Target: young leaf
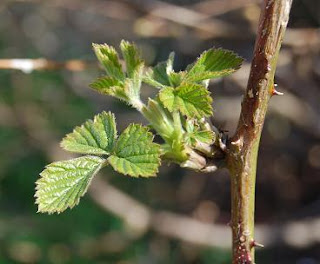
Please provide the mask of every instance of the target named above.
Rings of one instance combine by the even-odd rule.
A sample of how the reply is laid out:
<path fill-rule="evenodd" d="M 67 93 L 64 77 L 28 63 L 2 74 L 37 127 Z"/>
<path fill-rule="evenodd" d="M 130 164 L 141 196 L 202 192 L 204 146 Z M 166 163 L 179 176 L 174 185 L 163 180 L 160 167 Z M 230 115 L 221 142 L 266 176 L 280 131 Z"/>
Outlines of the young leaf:
<path fill-rule="evenodd" d="M 186 142 L 192 146 L 195 146 L 197 141 L 204 143 L 209 144 L 213 143 L 215 136 L 214 132 L 210 130 L 201 129 L 196 123 L 195 125 L 196 120 L 187 120 L 186 124 L 186 128 L 187 132 L 186 131 L 185 138 Z"/>
<path fill-rule="evenodd" d="M 116 51 L 113 47 L 106 44 L 93 44 L 93 48 L 97 57 L 100 62 L 104 67 L 108 75 L 109 76 L 114 78 L 118 80 L 124 80 L 125 76 L 122 70 L 121 64 L 120 64 L 117 52 Z"/>
<path fill-rule="evenodd" d="M 166 72 L 166 62 L 160 62 L 151 70 L 149 70 L 144 78 L 144 82 L 150 85 L 160 89 L 170 85 L 169 77 L 168 76 Z"/>
<path fill-rule="evenodd" d="M 174 52 L 171 52 L 167 61 L 161 62 L 156 65 L 152 70 L 148 71 L 144 79 L 144 81 L 150 85 L 162 89 L 160 88 L 164 88 L 167 86 L 178 86 L 180 83 L 176 85 L 177 80 L 181 79 L 182 73 L 175 73 L 173 69 L 174 56 Z"/>
<path fill-rule="evenodd" d="M 98 58 L 105 67 L 108 75 L 95 81 L 95 82 L 90 85 L 93 89 L 101 93 L 113 96 L 131 105 L 139 110 L 143 107 L 140 97 L 140 89 L 143 76 L 144 64 L 142 60 L 140 59 L 138 50 L 134 45 L 126 41 L 122 41 L 120 46 L 126 64 L 127 76 L 124 73 L 119 62 L 118 55 L 114 48 L 107 45 L 100 45 L 94 44 L 94 48 Z"/>
<path fill-rule="evenodd" d="M 154 176 L 158 172 L 158 168 L 160 164 L 160 146 L 152 141 L 153 137 L 146 127 L 142 127 L 141 125 L 131 124 L 123 131 L 118 140 L 115 146 L 114 153 L 108 159 L 109 164 L 117 171 L 123 174 L 128 175 L 135 177 L 141 176 L 145 177 Z"/>
<path fill-rule="evenodd" d="M 170 117 L 171 115 L 169 111 L 163 107 L 163 105 L 159 102 L 158 98 L 153 99 L 149 98 L 147 106 L 142 109 L 143 114 L 149 121 L 152 128 L 156 130 L 159 135 L 166 141 L 171 141 L 172 135 L 174 131 L 173 121 Z"/>
<path fill-rule="evenodd" d="M 138 50 L 135 45 L 130 43 L 127 41 L 122 40 L 120 46 L 122 53 L 124 59 L 126 63 L 126 68 L 127 74 L 129 78 L 133 78 L 136 70 L 140 65 L 143 65 L 143 61 L 140 59 L 140 55 Z"/>
<path fill-rule="evenodd" d="M 120 81 L 108 76 L 103 77 L 98 79 L 90 85 L 91 88 L 103 94 L 113 96 L 139 109 L 142 107 L 142 103 L 140 99 L 140 92 L 142 77 L 143 66 L 141 63 L 137 68 L 133 74 L 132 78 L 126 78 L 125 82 Z"/>
<path fill-rule="evenodd" d="M 184 78 L 186 72 L 182 71 L 178 72 L 171 72 L 169 75 L 169 80 L 171 85 L 169 86 L 176 87 L 180 86 Z"/>
<path fill-rule="evenodd" d="M 206 88 L 201 85 L 195 84 L 183 84 L 176 88 L 168 87 L 161 90 L 159 94 L 159 97 L 164 106 L 171 112 L 177 110 L 188 117 L 195 117 L 200 118 L 204 116 L 208 116 L 212 115 L 212 109 L 211 102 L 212 104 L 212 99 L 209 92 Z"/>
<path fill-rule="evenodd" d="M 142 108 L 143 104 L 140 98 L 140 91 L 142 79 L 143 71 L 143 64 L 139 64 L 133 73 L 132 78 L 127 78 L 125 84 L 124 89 L 125 95 L 126 95 L 128 99 L 128 103 L 139 110 Z"/>
<path fill-rule="evenodd" d="M 115 141 L 117 137 L 115 118 L 112 113 L 102 112 L 94 117 L 94 120 L 89 120 L 79 127 L 76 127 L 73 132 L 69 134 L 63 139 L 61 143 L 61 147 L 68 151 L 85 154 L 102 155 L 108 154 L 113 150 Z"/>
<path fill-rule="evenodd" d="M 231 51 L 222 49 L 211 49 L 202 53 L 201 55 L 195 63 L 189 67 L 188 73 L 186 75 L 184 80 L 190 82 L 198 82 L 203 80 L 216 78 L 228 75 L 240 68 L 243 59 Z"/>
<path fill-rule="evenodd" d="M 108 95 L 113 96 L 119 99 L 124 101 L 128 101 L 129 99 L 124 90 L 124 86 L 123 82 L 109 76 L 105 76 L 96 80 L 96 81 L 91 84 L 90 85 L 91 88 L 99 92 L 99 93 Z"/>
<path fill-rule="evenodd" d="M 68 208 L 72 208 L 79 203 L 80 198 L 85 194 L 93 177 L 101 168 L 105 161 L 105 159 L 92 156 L 86 156 L 78 158 L 64 161 L 55 162 L 47 166 L 45 170 L 40 173 L 41 178 L 36 183 L 36 202 L 38 205 L 38 212 L 46 212 L 50 214 L 55 212 L 59 213 L 62 212 Z"/>

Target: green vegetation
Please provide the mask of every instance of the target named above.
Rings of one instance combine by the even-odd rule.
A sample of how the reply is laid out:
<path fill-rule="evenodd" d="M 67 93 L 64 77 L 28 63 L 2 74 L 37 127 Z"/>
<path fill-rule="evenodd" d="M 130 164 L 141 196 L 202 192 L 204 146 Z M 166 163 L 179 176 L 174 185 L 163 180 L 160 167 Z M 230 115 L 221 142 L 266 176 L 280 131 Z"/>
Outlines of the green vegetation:
<path fill-rule="evenodd" d="M 162 138 L 161 144 L 154 143 L 152 134 L 147 127 L 135 124 L 131 124 L 122 132 L 118 139 L 115 118 L 112 113 L 103 112 L 75 129 L 62 140 L 61 145 L 65 150 L 86 155 L 82 157 L 50 164 L 41 174 L 41 178 L 37 182 L 36 200 L 39 212 L 59 213 L 78 204 L 80 199 L 85 193 L 94 175 L 103 167 L 109 165 L 117 172 L 134 177 L 148 177 L 156 175 L 161 159 L 176 163 L 181 166 L 199 171 L 209 171 L 217 166 L 212 166 L 212 161 L 220 158 L 223 151 L 220 147 L 222 140 L 217 130 L 205 119 L 213 114 L 212 105 L 212 99 L 208 90 L 209 79 L 221 77 L 230 74 L 239 68 L 243 59 L 230 51 L 219 49 L 211 49 L 205 52 L 192 64 L 188 66 L 185 71 L 175 72 L 173 68 L 175 54 L 171 53 L 167 61 L 160 63 L 153 68 L 147 68 L 140 57 L 139 52 L 135 45 L 123 40 L 120 45 L 126 71 L 123 70 L 118 54 L 114 48 L 105 44 L 94 44 L 93 47 L 97 57 L 106 72 L 106 76 L 98 79 L 90 86 L 95 90 L 103 94 L 116 97 L 136 109 L 149 121 L 151 129 Z M 141 84 L 144 82 L 160 90 L 154 99 L 149 98 L 147 105 L 140 99 Z M 207 164 L 209 158 L 211 162 Z"/>

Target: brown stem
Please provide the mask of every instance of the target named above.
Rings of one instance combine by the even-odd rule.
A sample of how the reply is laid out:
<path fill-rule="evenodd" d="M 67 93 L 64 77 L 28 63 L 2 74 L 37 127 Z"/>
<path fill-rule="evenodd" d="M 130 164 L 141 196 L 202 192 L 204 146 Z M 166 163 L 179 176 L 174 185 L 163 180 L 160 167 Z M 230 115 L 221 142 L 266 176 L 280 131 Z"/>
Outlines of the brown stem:
<path fill-rule="evenodd" d="M 257 244 L 254 240 L 254 213 L 255 191 L 256 168 L 258 151 L 261 133 L 270 97 L 275 94 L 274 85 L 274 76 L 279 52 L 282 40 L 288 21 L 292 0 L 264 0 L 260 17 L 259 25 L 252 64 L 246 92 L 242 103 L 242 107 L 237 130 L 235 134 L 228 145 L 227 164 L 232 176 L 231 178 L 232 212 L 231 222 L 233 242 L 233 264 L 249 264 L 254 263 L 254 248 Z"/>

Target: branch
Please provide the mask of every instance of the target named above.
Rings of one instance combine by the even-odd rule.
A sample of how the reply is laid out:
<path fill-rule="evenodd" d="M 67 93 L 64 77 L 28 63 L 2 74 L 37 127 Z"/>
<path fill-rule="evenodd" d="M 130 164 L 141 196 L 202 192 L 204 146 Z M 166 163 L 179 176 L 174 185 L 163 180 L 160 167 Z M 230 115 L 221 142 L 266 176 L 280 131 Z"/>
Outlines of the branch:
<path fill-rule="evenodd" d="M 108 183 L 99 176 L 92 181 L 89 191 L 91 198 L 102 208 L 107 211 L 112 213 L 123 220 L 126 223 L 127 231 L 136 238 L 140 237 L 150 230 L 152 230 L 164 236 L 177 239 L 195 245 L 209 247 L 215 247 L 229 249 L 231 242 L 229 226 L 222 224 L 213 224 L 205 223 L 193 218 L 166 211 L 155 211 L 126 194 Z M 299 221 L 289 221 L 282 225 L 277 224 L 271 225 L 257 225 L 256 237 L 266 246 L 275 246 L 283 242 L 289 246 L 302 248 L 317 243 L 320 239 L 320 232 L 314 232 L 320 223 L 320 217 L 313 219 Z M 302 236 L 295 236 L 298 232 Z"/>
<path fill-rule="evenodd" d="M 209 17 L 211 16 L 186 7 L 182 7 L 177 5 L 156 0 L 139 0 L 131 1 L 125 0 L 123 1 L 129 3 L 136 8 L 145 12 L 147 16 L 146 18 L 153 17 L 159 18 L 192 28 L 206 33 L 206 35 L 217 37 L 225 37 L 236 36 L 239 38 L 248 38 L 248 28 L 236 28 L 230 23 L 225 22 L 220 19 Z"/>
<path fill-rule="evenodd" d="M 244 263 L 249 264 L 254 263 L 254 247 L 256 243 L 254 239 L 254 211 L 255 189 L 256 169 L 257 157 L 260 139 L 269 100 L 271 96 L 277 93 L 274 87 L 274 76 L 276 68 L 279 51 L 289 17 L 292 0 L 265 0 L 262 8 L 252 64 L 246 92 L 243 101 L 237 130 L 229 145 L 229 152 L 227 158 L 228 167 L 231 173 L 232 217 L 233 249 L 233 263 Z"/>
<path fill-rule="evenodd" d="M 49 60 L 44 58 L 32 59 L 20 59 L 0 59 L 0 69 L 7 69 L 20 70 L 25 73 L 30 73 L 35 70 L 55 70 L 64 69 L 72 71 L 81 71 L 87 68 L 92 67 L 97 64 L 93 62 L 88 62 L 80 60 L 70 60 L 62 62 L 58 62 Z"/>
<path fill-rule="evenodd" d="M 209 0 L 205 1 L 201 1 L 196 3 L 188 7 L 196 10 L 199 12 L 212 16 L 216 16 L 225 14 L 225 13 L 233 11 L 238 9 L 245 8 L 251 5 L 256 4 L 260 1 L 256 0 L 231 0 L 227 1 L 213 0 Z"/>

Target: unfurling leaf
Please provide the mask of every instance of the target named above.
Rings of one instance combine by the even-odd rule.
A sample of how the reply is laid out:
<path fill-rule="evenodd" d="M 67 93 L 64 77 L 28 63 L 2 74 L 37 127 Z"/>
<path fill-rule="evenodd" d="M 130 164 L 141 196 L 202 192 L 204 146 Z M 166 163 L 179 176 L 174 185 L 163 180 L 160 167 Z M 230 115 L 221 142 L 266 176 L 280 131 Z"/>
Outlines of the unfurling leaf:
<path fill-rule="evenodd" d="M 122 68 L 118 58 L 118 54 L 114 48 L 105 44 L 101 45 L 93 44 L 95 52 L 99 60 L 104 67 L 107 73 L 107 76 L 98 79 L 89 86 L 102 94 L 110 95 L 124 101 L 139 110 L 144 106 L 140 99 L 140 89 L 143 76 L 144 64 L 143 60 L 139 57 L 139 53 L 136 46 L 126 41 L 122 41 L 120 46 L 126 65 L 126 75 L 122 70 Z"/>
<path fill-rule="evenodd" d="M 106 44 L 93 44 L 93 48 L 98 59 L 103 66 L 109 76 L 121 81 L 123 81 L 125 78 L 121 65 L 119 61 L 118 55 L 116 51 L 113 47 Z"/>
<path fill-rule="evenodd" d="M 55 162 L 47 166 L 40 174 L 41 178 L 36 183 L 36 192 L 35 196 L 39 212 L 46 212 L 50 214 L 55 212 L 59 213 L 62 212 L 68 208 L 72 208 L 79 203 L 80 198 L 85 194 L 94 175 L 98 172 L 105 162 L 105 159 L 92 156 L 85 156 L 79 158 L 63 161 Z"/>
<path fill-rule="evenodd" d="M 159 94 L 159 97 L 164 106 L 171 112 L 176 110 L 180 112 L 188 117 L 193 117 L 200 118 L 204 116 L 208 116 L 212 115 L 212 109 L 211 102 L 212 104 L 212 99 L 209 92 L 206 88 L 201 85 L 197 84 L 191 84 L 183 84 L 176 88 L 168 87 L 161 90 Z"/>
<path fill-rule="evenodd" d="M 126 64 L 126 68 L 127 74 L 129 78 L 134 78 L 134 75 L 137 69 L 142 65 L 143 65 L 143 61 L 141 60 L 139 52 L 136 46 L 133 44 L 127 41 L 122 40 L 120 46 L 122 53 L 124 59 Z"/>
<path fill-rule="evenodd" d="M 93 121 L 89 120 L 79 127 L 76 127 L 73 132 L 69 134 L 62 140 L 61 145 L 65 150 L 78 153 L 87 154 L 100 155 L 104 155 L 109 154 L 113 150 L 115 142 L 117 135 L 115 119 L 114 115 L 111 113 L 103 112 L 95 116 Z"/>
<path fill-rule="evenodd" d="M 213 131 L 209 130 L 203 129 L 197 124 L 196 120 L 187 120 L 186 125 L 186 132 L 185 137 L 186 143 L 187 143 L 192 146 L 195 146 L 197 142 L 201 142 L 207 144 L 212 144 L 215 138 L 215 135 Z"/>
<path fill-rule="evenodd" d="M 180 85 L 183 75 L 184 77 L 184 72 L 174 72 L 173 67 L 174 58 L 174 54 L 175 53 L 171 52 L 167 61 L 161 62 L 156 65 L 152 70 L 149 70 L 144 78 L 144 81 L 150 85 L 159 88 L 159 89 L 164 88 L 167 86 L 171 86 L 175 87 Z"/>
<path fill-rule="evenodd" d="M 90 85 L 91 88 L 102 94 L 113 96 L 119 99 L 124 101 L 128 101 L 128 98 L 124 90 L 124 83 L 114 78 L 109 76 L 99 78 L 91 84 Z"/>
<path fill-rule="evenodd" d="M 142 79 L 143 71 L 143 64 L 139 64 L 133 73 L 132 78 L 127 78 L 124 87 L 124 92 L 128 99 L 126 100 L 130 103 L 129 104 L 136 108 L 140 110 L 143 104 L 140 99 L 140 91 Z"/>
<path fill-rule="evenodd" d="M 117 171 L 123 174 L 128 175 L 135 177 L 141 176 L 145 177 L 154 176 L 158 172 L 158 168 L 160 164 L 160 146 L 153 142 L 153 135 L 149 132 L 147 128 L 140 125 L 131 124 L 123 131 L 118 140 L 115 146 L 114 152 L 108 159 L 109 164 Z"/>
<path fill-rule="evenodd" d="M 184 79 L 185 81 L 190 82 L 197 82 L 209 79 L 217 78 L 228 75 L 240 68 L 243 59 L 231 51 L 222 49 L 211 49 L 202 53 L 196 62 L 192 65 L 190 65 L 189 69 Z"/>

